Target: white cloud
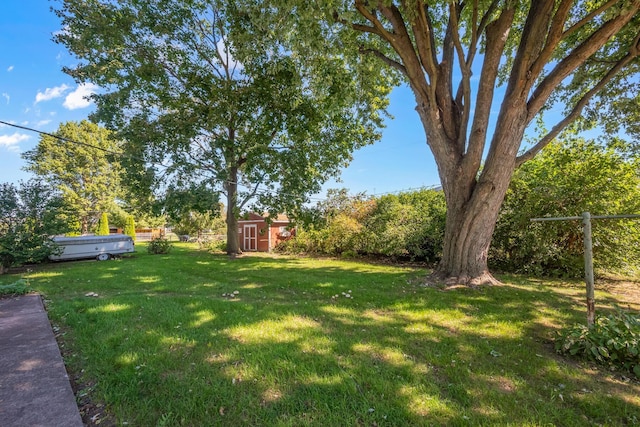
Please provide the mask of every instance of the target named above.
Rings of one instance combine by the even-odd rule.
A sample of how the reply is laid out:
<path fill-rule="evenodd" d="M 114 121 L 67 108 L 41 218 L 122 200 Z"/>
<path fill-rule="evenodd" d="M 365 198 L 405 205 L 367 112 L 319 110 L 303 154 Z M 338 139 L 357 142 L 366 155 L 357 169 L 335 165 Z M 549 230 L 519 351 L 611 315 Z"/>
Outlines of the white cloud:
<path fill-rule="evenodd" d="M 52 120 L 47 119 L 37 122 L 36 125 L 37 127 L 41 127 L 46 125 L 50 123 L 51 123 Z"/>
<path fill-rule="evenodd" d="M 35 103 L 43 101 L 47 101 L 53 99 L 58 98 L 64 95 L 64 94 L 70 87 L 65 84 L 52 88 L 47 88 L 44 92 L 38 92 L 36 96 Z"/>
<path fill-rule="evenodd" d="M 10 98 L 9 94 L 5 93 L 2 93 L 2 96 L 6 99 L 7 103 L 7 106 L 10 102 Z"/>
<path fill-rule="evenodd" d="M 14 68 L 14 66 L 12 65 L 7 68 L 7 72 L 11 72 Z"/>
<path fill-rule="evenodd" d="M 80 85 L 72 92 L 67 95 L 63 104 L 64 107 L 70 110 L 73 110 L 88 107 L 92 102 L 91 100 L 87 99 L 89 96 L 97 92 L 98 86 L 90 83 Z"/>
<path fill-rule="evenodd" d="M 16 132 L 11 135 L 0 135 L 0 147 L 3 147 L 10 151 L 19 151 L 18 144 L 30 138 L 28 135 Z"/>

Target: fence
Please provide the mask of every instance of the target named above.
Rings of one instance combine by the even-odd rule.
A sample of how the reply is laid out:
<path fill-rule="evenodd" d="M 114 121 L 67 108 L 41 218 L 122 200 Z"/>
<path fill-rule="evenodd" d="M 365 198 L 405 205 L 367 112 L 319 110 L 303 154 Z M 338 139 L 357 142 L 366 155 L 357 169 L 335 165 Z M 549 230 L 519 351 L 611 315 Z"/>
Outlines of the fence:
<path fill-rule="evenodd" d="M 165 229 L 137 229 L 136 232 L 136 241 L 142 242 L 146 241 L 150 241 L 157 238 L 164 237 L 165 235 Z"/>

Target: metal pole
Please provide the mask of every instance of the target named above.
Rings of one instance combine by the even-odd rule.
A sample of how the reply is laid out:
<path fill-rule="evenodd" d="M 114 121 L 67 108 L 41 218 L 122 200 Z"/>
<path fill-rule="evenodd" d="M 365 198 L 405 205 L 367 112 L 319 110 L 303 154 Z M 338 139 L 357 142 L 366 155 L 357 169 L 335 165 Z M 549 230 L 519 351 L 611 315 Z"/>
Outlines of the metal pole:
<path fill-rule="evenodd" d="M 591 224 L 591 216 L 589 212 L 584 212 L 582 215 L 583 222 L 584 242 L 585 281 L 586 283 L 587 305 L 587 324 L 590 329 L 593 326 L 595 321 L 595 308 L 594 285 L 593 260 Z"/>

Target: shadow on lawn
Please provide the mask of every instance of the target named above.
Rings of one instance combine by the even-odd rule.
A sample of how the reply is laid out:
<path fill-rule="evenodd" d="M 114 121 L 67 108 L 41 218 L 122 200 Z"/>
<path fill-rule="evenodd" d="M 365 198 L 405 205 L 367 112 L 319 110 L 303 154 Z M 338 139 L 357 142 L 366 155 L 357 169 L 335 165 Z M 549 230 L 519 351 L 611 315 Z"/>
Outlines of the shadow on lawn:
<path fill-rule="evenodd" d="M 281 258 L 243 257 L 232 262 L 224 257 L 192 252 L 183 260 L 179 254 L 166 257 L 143 256 L 113 264 L 95 264 L 91 280 L 83 276 L 88 271 L 66 266 L 38 284 L 52 299 L 50 310 L 56 320 L 69 328 L 70 364 L 98 382 L 96 392 L 120 421 L 132 424 L 197 425 L 386 425 L 553 424 L 559 425 L 630 424 L 640 419 L 639 387 L 555 357 L 550 340 L 554 329 L 583 319 L 575 300 L 580 290 L 557 293 L 545 286 L 525 284 L 448 292 L 416 286 L 414 278 L 425 271 L 350 263 Z M 97 292 L 98 298 L 85 297 L 86 292 Z"/>

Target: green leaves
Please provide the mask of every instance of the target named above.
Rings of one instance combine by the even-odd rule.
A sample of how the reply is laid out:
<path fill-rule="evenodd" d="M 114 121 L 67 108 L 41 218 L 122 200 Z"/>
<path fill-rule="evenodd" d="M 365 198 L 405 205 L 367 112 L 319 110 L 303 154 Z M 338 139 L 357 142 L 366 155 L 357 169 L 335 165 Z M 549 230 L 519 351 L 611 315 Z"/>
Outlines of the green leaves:
<path fill-rule="evenodd" d="M 217 0 L 210 2 L 183 0 L 174 2 L 125 0 L 116 2 L 104 1 L 65 0 L 58 13 L 66 30 L 56 38 L 80 59 L 78 66 L 66 71 L 80 81 L 90 81 L 102 86 L 105 92 L 96 96 L 97 111 L 94 119 L 104 122 L 126 142 L 125 151 L 136 154 L 135 160 L 126 160 L 128 185 L 161 195 L 170 185 L 182 191 L 194 187 L 207 187 L 209 192 L 223 192 L 237 213 L 252 200 L 256 208 L 295 212 L 306 201 L 308 193 L 318 191 L 324 181 L 337 174 L 342 166 L 349 162 L 353 150 L 377 140 L 391 83 L 388 73 L 356 52 L 328 52 L 329 42 L 348 43 L 348 39 L 334 32 L 335 24 L 327 26 L 316 19 L 319 5 L 309 4 L 300 8 L 298 13 L 282 13 L 285 9 L 269 7 L 268 2 Z"/>
<path fill-rule="evenodd" d="M 102 214 L 98 223 L 97 230 L 95 234 L 98 235 L 110 235 L 109 228 L 108 216 L 106 213 L 102 213 Z"/>
<path fill-rule="evenodd" d="M 17 186 L 8 183 L 0 184 L 0 274 L 8 267 L 29 263 L 37 263 L 46 259 L 56 249 L 50 243 L 50 236 L 66 232 L 70 218 L 69 212 L 65 207 L 59 194 L 39 181 L 33 180 L 26 182 L 22 182 Z"/>
<path fill-rule="evenodd" d="M 640 158 L 629 150 L 629 145 L 617 140 L 604 145 L 592 140 L 573 138 L 550 145 L 536 158 L 523 165 L 515 174 L 506 197 L 494 235 L 490 256 L 493 264 L 512 271 L 551 275 L 580 277 L 583 273 L 583 245 L 581 225 L 579 221 L 562 221 L 531 223 L 531 218 L 579 216 L 587 211 L 595 215 L 634 214 L 640 212 L 640 179 L 638 175 Z M 637 220 L 598 220 L 593 222 L 594 257 L 598 270 L 618 269 L 637 264 L 640 260 L 640 225 Z"/>
<path fill-rule="evenodd" d="M 637 313 L 616 308 L 616 312 L 607 316 L 597 316 L 592 328 L 582 325 L 575 325 L 560 333 L 555 343 L 556 349 L 559 353 L 581 356 L 607 366 L 612 369 L 620 369 L 633 372 L 640 379 L 640 318 Z"/>
<path fill-rule="evenodd" d="M 88 121 L 84 120 L 80 122 L 69 122 L 61 124 L 55 135 L 61 138 L 42 136 L 36 148 L 23 154 L 24 159 L 28 162 L 27 169 L 43 179 L 51 186 L 60 191 L 66 204 L 72 208 L 80 225 L 78 232 L 87 233 L 93 230 L 102 212 L 114 210 L 116 199 L 124 196 L 121 190 L 120 143 L 113 138 L 113 134 L 106 129 Z"/>

